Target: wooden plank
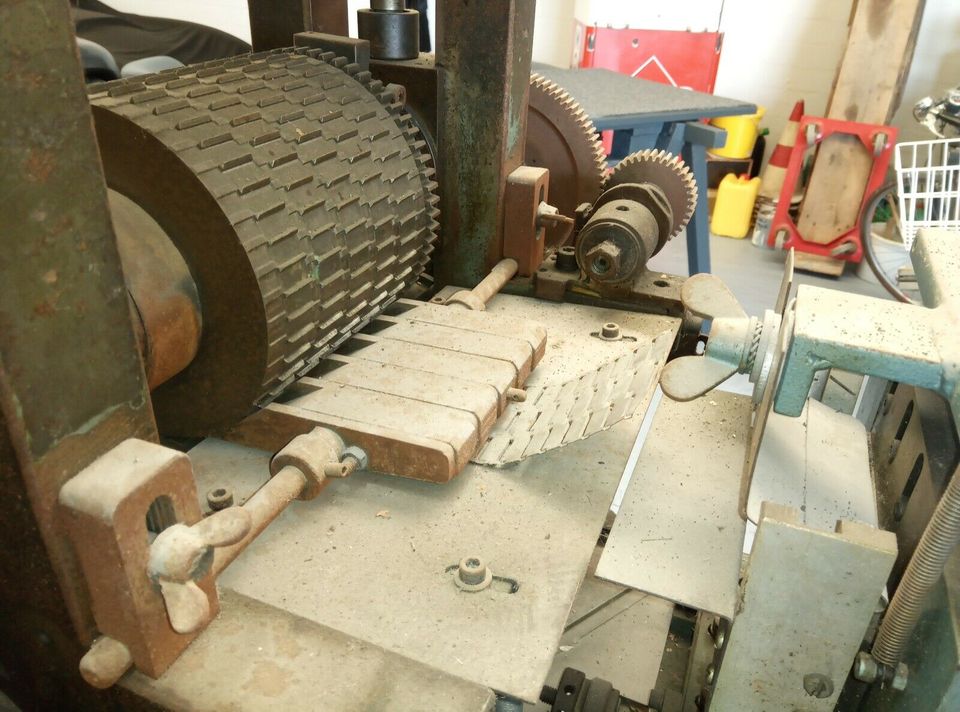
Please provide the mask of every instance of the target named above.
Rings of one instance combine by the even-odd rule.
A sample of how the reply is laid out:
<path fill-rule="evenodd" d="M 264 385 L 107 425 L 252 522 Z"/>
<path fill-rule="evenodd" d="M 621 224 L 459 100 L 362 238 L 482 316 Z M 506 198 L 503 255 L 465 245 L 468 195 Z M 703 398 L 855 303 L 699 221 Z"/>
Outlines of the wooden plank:
<path fill-rule="evenodd" d="M 451 352 L 447 349 L 438 348 L 430 345 L 382 339 L 377 336 L 360 334 L 354 337 L 340 350 L 343 354 L 373 362 L 400 365 L 415 364 L 419 370 L 440 375 L 452 376 L 490 385 L 498 391 L 502 409 L 506 403 L 506 390 L 514 385 L 516 370 L 512 364 L 482 356 L 460 353 L 455 360 L 451 358 Z"/>
<path fill-rule="evenodd" d="M 506 319 L 484 312 L 476 312 L 459 308 L 401 299 L 397 301 L 386 310 L 385 314 L 419 322 L 453 326 L 476 332 L 508 337 L 526 341 L 532 349 L 534 365 L 541 360 L 545 352 L 547 333 L 543 326 L 533 321 Z"/>
<path fill-rule="evenodd" d="M 467 354 L 481 356 L 508 364 L 514 368 L 515 374 L 513 386 L 521 387 L 529 375 L 533 365 L 533 351 L 526 342 L 512 338 L 491 334 L 486 334 L 454 327 L 427 323 L 413 323 L 400 318 L 386 317 L 374 318 L 370 325 L 386 327 L 378 331 L 369 331 L 380 338 L 411 343 L 423 343 L 459 354 Z"/>
<path fill-rule="evenodd" d="M 356 387 L 419 401 L 432 403 L 468 413 L 474 418 L 482 440 L 488 433 L 499 413 L 499 395 L 494 387 L 449 376 L 440 375 L 418 370 L 415 364 L 405 367 L 334 355 L 321 362 L 325 366 L 338 366 L 324 373 L 321 379 L 305 377 L 299 382 L 315 388 L 327 383 L 334 383 Z"/>
<path fill-rule="evenodd" d="M 368 456 L 373 470 L 423 480 L 441 483 L 450 481 L 461 469 L 458 465 L 454 448 L 447 443 L 399 431 L 389 427 L 377 427 L 370 424 L 316 413 L 294 406 L 272 403 L 251 415 L 224 435 L 225 440 L 270 452 L 276 452 L 298 434 L 306 433 L 319 426 L 334 428 L 345 440 L 364 449 Z"/>
<path fill-rule="evenodd" d="M 810 253 L 795 251 L 795 269 L 810 272 L 836 277 L 841 276 L 847 263 L 843 260 L 839 260 Z"/>
<path fill-rule="evenodd" d="M 878 124 L 888 124 L 898 107 L 913 53 L 925 0 L 857 0 L 853 11 L 847 46 L 839 67 L 827 113 L 827 118 Z M 824 140 L 819 149 L 798 221 L 798 229 L 805 240 L 821 244 L 829 243 L 856 224 L 873 158 L 857 138 L 836 134 Z"/>

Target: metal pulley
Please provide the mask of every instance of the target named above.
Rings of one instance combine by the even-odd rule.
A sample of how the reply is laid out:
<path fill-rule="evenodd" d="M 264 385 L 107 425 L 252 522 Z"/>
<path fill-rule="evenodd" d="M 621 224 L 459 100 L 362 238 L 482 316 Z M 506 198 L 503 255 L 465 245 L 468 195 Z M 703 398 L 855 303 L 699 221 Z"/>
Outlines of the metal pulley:
<path fill-rule="evenodd" d="M 371 0 L 369 8 L 362 8 L 357 10 L 358 32 L 359 38 L 370 42 L 370 55 L 372 59 L 389 60 L 403 60 L 414 59 L 419 56 L 420 40 L 419 36 L 420 20 L 418 11 L 407 9 L 404 0 Z"/>

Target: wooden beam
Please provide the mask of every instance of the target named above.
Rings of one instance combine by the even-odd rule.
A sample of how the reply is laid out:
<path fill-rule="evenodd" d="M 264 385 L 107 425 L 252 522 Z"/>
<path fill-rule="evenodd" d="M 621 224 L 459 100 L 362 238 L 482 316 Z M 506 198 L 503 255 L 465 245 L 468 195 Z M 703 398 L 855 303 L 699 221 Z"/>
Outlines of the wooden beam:
<path fill-rule="evenodd" d="M 898 107 L 913 54 L 925 0 L 855 0 L 847 45 L 839 67 L 827 113 L 827 118 L 878 124 L 888 124 Z M 827 244 L 856 225 L 873 157 L 854 136 L 835 135 L 824 140 L 819 149 L 798 221 L 799 232 L 806 241 Z"/>

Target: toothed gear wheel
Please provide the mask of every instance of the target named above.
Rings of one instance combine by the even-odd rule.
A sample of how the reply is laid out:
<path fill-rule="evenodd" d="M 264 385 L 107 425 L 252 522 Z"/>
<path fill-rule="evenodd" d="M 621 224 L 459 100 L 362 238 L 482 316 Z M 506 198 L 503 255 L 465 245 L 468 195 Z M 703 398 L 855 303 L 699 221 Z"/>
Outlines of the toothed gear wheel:
<path fill-rule="evenodd" d="M 526 165 L 546 168 L 550 170 L 548 201 L 563 215 L 573 218 L 576 208 L 583 203 L 594 203 L 600 195 L 606 169 L 606 158 L 595 128 L 577 101 L 553 81 L 534 73 L 531 79 L 527 134 L 524 160 Z M 557 246 L 567 231 L 560 227 L 550 227 L 547 231 L 547 246 Z"/>
<path fill-rule="evenodd" d="M 200 293 L 203 329 L 197 357 L 184 371 L 152 392 L 155 413 L 163 434 L 195 437 L 228 428 L 257 406 L 268 403 L 394 301 L 424 270 L 437 238 L 437 197 L 430 157 L 415 125 L 391 92 L 360 67 L 330 53 L 300 48 L 265 51 L 89 87 L 90 97 L 108 187 L 130 198 L 158 223 L 186 260 Z"/>
<path fill-rule="evenodd" d="M 665 239 L 672 239 L 684 229 L 692 216 L 697 203 L 698 189 L 693 175 L 689 167 L 678 157 L 663 150 L 645 150 L 626 156 L 605 179 L 604 190 L 623 184 L 633 184 L 650 183 L 661 189 L 673 212 L 674 226 L 673 232 Z"/>

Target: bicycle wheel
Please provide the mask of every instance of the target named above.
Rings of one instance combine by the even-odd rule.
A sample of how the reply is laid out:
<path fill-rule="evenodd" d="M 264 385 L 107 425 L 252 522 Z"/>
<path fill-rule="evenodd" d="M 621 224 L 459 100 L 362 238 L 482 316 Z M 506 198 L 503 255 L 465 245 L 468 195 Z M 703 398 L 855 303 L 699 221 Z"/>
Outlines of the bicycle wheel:
<path fill-rule="evenodd" d="M 860 223 L 860 234 L 865 258 L 870 268 L 882 286 L 897 300 L 906 303 L 916 303 L 900 286 L 901 269 L 910 265 L 910 256 L 901 236 L 896 182 L 891 182 L 882 186 L 871 195 L 864 208 Z"/>

